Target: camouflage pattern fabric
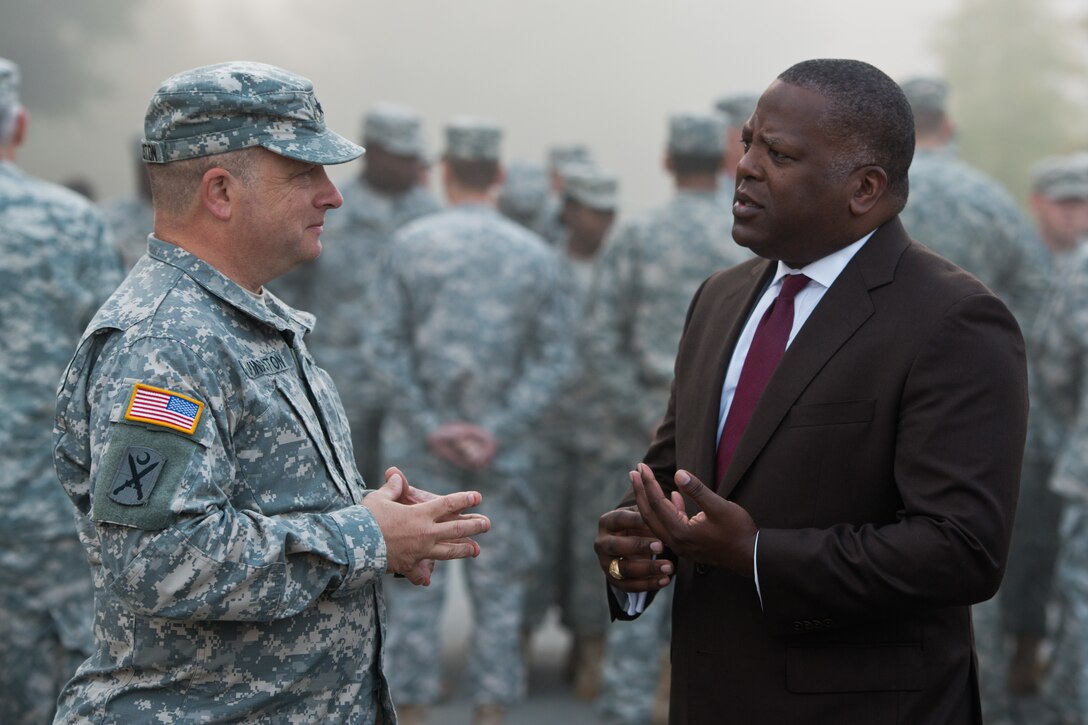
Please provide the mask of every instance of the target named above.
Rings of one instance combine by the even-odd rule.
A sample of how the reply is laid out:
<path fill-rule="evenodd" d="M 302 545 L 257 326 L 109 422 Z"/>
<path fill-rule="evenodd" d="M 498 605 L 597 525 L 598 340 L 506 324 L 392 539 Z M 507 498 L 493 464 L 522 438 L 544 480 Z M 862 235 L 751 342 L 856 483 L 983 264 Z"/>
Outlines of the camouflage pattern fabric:
<path fill-rule="evenodd" d="M 57 402 L 55 461 L 64 489 L 75 508 L 80 538 L 93 565 L 97 649 L 62 691 L 58 722 L 259 720 L 285 722 L 396 722 L 382 672 L 384 540 L 371 512 L 359 504 L 366 492 L 355 466 L 344 414 L 329 376 L 314 363 L 302 340 L 313 319 L 288 307 L 268 291 L 254 296 L 184 249 L 151 238 L 148 252 L 91 322 L 64 377 Z"/>
<path fill-rule="evenodd" d="M 386 268 L 377 287 L 373 333 L 367 332 L 370 363 L 382 371 L 389 393 L 389 413 L 383 445 L 410 478 L 441 494 L 462 490 L 480 490 L 487 506 L 497 506 L 485 549 L 494 552 L 467 563 L 472 597 L 479 602 L 496 602 L 508 609 L 501 619 L 487 619 L 479 609 L 474 614 L 479 628 L 493 630 L 490 637 L 473 639 L 474 702 L 514 702 L 524 690 L 519 638 L 525 583 L 525 568 L 511 565 L 512 560 L 532 561 L 536 547 L 527 516 L 546 492 L 535 490 L 528 476 L 532 462 L 529 440 L 537 434 L 537 422 L 565 380 L 574 354 L 569 334 L 573 321 L 573 306 L 558 292 L 560 281 L 559 259 L 537 237 L 485 206 L 463 205 L 411 223 L 396 235 Z M 408 642 L 421 631 L 432 631 L 439 619 L 442 599 L 427 592 L 404 592 L 411 605 L 396 599 L 390 623 L 392 654 L 397 664 L 389 670 L 398 702 L 431 703 L 439 690 L 432 642 L 413 648 Z M 462 471 L 429 453 L 425 439 L 443 423 L 456 421 L 474 422 L 496 437 L 499 449 L 489 469 L 475 474 Z M 497 573 L 486 571 L 485 556 L 505 562 Z M 515 527 L 499 525 L 505 518 L 524 523 Z"/>
<path fill-rule="evenodd" d="M 4 415 L 0 417 L 0 460 L 4 473 L 0 488 L 0 643 L 0 723 L 44 722 L 51 718 L 57 694 L 78 665 L 92 651 L 90 570 L 78 544 L 71 512 L 52 465 L 51 436 L 56 385 L 86 323 L 122 279 L 120 263 L 102 219 L 83 198 L 61 187 L 31 177 L 10 162 L 0 161 L 0 327 L 5 342 L 0 356 L 0 395 L 4 402 Z"/>
<path fill-rule="evenodd" d="M 154 212 L 151 202 L 133 191 L 102 203 L 99 207 L 109 227 L 125 269 L 130 270 L 147 249 L 147 239 L 154 229 Z"/>
<path fill-rule="evenodd" d="M 554 246 L 558 244 L 566 231 L 561 219 L 562 201 L 558 195 L 552 194 L 547 196 L 535 218 L 530 224 L 530 228 L 548 243 Z"/>

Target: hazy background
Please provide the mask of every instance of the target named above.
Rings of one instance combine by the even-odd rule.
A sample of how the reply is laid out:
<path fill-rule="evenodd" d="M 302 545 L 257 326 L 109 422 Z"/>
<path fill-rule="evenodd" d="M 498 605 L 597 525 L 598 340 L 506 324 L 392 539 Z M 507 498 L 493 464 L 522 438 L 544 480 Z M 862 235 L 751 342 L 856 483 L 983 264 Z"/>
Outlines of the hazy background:
<path fill-rule="evenodd" d="M 23 98 L 32 115 L 30 138 L 17 161 L 30 172 L 57 182 L 80 176 L 92 183 L 100 200 L 122 192 L 132 185 L 132 139 L 140 129 L 147 101 L 161 80 L 182 69 L 227 60 L 258 60 L 281 66 L 312 78 L 332 129 L 357 139 L 364 110 L 376 100 L 400 101 L 420 110 L 433 151 L 440 152 L 442 124 L 454 114 L 490 116 L 505 124 L 505 159 L 540 160 L 553 142 L 587 142 L 603 166 L 620 174 L 625 213 L 662 202 L 670 188 L 659 166 L 668 112 L 707 108 L 723 92 L 760 91 L 791 63 L 811 57 L 852 57 L 870 61 L 898 80 L 920 73 L 946 73 L 952 81 L 964 155 L 999 176 L 1020 195 L 1029 164 L 1043 154 L 1088 146 L 1087 0 L 911 0 L 907 2 L 772 0 L 748 3 L 719 0 L 440 0 L 288 2 L 284 0 L 22 0 L 0 0 L 0 53 L 23 66 Z M 332 172 L 338 181 L 359 171 L 354 162 Z"/>

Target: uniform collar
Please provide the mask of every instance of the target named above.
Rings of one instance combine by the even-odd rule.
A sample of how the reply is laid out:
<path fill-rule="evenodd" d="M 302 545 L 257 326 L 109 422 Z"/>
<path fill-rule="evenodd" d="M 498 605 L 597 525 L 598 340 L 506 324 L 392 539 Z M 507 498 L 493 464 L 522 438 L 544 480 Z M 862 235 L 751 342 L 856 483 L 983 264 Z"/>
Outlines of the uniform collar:
<path fill-rule="evenodd" d="M 290 332 L 300 336 L 312 331 L 315 319 L 312 314 L 291 308 L 266 289 L 263 294 L 263 300 L 254 296 L 206 262 L 180 247 L 151 236 L 149 240 L 148 253 L 150 257 L 179 270 L 214 296 L 249 316 L 281 332 Z"/>

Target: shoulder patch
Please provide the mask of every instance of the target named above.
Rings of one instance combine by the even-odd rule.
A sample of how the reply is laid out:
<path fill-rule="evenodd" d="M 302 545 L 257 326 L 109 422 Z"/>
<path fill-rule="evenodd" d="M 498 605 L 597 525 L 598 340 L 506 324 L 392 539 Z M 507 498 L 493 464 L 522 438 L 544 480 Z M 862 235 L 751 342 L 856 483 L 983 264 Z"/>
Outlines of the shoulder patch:
<path fill-rule="evenodd" d="M 196 430 L 204 405 L 201 401 L 179 393 L 138 383 L 134 387 L 124 415 L 126 420 L 158 425 L 192 435 Z"/>
<path fill-rule="evenodd" d="M 122 462 L 109 488 L 108 494 L 110 499 L 122 505 L 133 506 L 143 505 L 147 503 L 164 465 L 167 461 L 166 457 L 157 450 L 142 446 L 127 446 L 121 458 Z"/>

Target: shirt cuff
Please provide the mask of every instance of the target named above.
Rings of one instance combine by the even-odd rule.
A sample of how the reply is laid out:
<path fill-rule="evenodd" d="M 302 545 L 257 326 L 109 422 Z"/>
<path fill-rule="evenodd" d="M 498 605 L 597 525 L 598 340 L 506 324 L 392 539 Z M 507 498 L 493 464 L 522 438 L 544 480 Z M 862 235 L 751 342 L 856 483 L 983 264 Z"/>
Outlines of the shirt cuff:
<path fill-rule="evenodd" d="M 364 506 L 358 505 L 344 508 L 328 515 L 339 528 L 343 536 L 349 559 L 348 570 L 334 596 L 344 596 L 361 588 L 371 581 L 384 575 L 388 566 L 386 544 L 380 528 L 371 511 Z"/>
<path fill-rule="evenodd" d="M 761 611 L 764 609 L 760 586 L 757 561 L 758 555 L 758 550 L 759 532 L 758 529 L 755 538 L 753 552 L 753 571 L 755 586 L 760 603 Z"/>

